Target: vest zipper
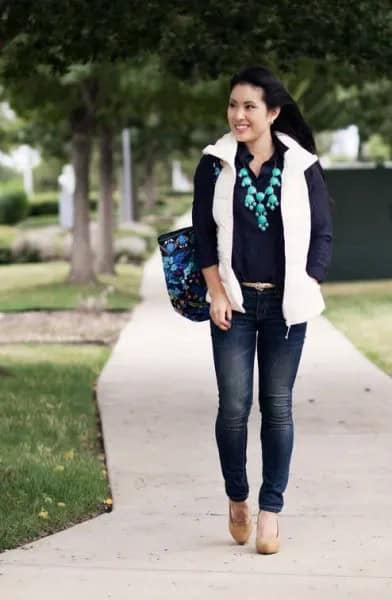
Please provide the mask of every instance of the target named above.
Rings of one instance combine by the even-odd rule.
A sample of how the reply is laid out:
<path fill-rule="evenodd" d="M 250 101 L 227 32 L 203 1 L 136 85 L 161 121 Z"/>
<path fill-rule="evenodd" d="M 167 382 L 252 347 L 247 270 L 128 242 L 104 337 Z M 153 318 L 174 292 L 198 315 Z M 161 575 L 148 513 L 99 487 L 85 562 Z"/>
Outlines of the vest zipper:
<path fill-rule="evenodd" d="M 287 341 L 289 334 L 289 330 L 290 332 L 291 325 L 289 326 L 287 326 L 287 330 L 285 338 Z"/>

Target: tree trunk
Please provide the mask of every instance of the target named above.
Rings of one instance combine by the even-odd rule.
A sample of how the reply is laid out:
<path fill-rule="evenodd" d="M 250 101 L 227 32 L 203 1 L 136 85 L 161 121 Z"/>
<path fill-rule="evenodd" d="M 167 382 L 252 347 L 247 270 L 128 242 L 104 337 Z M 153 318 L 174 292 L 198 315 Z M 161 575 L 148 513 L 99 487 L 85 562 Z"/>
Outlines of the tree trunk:
<path fill-rule="evenodd" d="M 140 220 L 141 212 L 140 208 L 139 191 L 139 168 L 135 160 L 132 158 L 132 186 L 133 208 L 133 213 L 134 211 L 133 220 L 137 222 Z"/>
<path fill-rule="evenodd" d="M 89 172 L 91 149 L 91 133 L 92 127 L 91 120 L 84 108 L 74 112 L 71 117 L 72 139 L 72 160 L 75 176 L 74 209 L 73 240 L 72 244 L 70 280 L 75 283 L 87 283 L 95 281 L 93 262 L 90 240 L 89 221 Z"/>
<path fill-rule="evenodd" d="M 148 154 L 145 160 L 145 182 L 144 186 L 146 198 L 145 205 L 146 212 L 151 213 L 153 212 L 156 204 L 157 198 L 157 192 L 156 169 L 156 158 L 152 154 Z"/>
<path fill-rule="evenodd" d="M 100 154 L 99 158 L 100 180 L 100 191 L 98 213 L 98 229 L 99 233 L 98 240 L 97 269 L 99 273 L 115 274 L 114 262 L 113 239 L 113 133 L 111 127 L 103 127 L 100 132 L 99 147 Z"/>
<path fill-rule="evenodd" d="M 364 153 L 364 143 L 362 140 L 362 138 L 360 138 L 358 150 L 358 154 L 357 159 L 359 162 L 363 162 L 365 160 Z"/>

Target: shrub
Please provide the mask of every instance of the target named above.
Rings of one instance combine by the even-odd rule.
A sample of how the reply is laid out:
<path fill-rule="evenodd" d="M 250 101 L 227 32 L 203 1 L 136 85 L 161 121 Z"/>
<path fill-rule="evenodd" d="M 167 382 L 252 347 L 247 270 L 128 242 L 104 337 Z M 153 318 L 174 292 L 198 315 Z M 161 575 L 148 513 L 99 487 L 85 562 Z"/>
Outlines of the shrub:
<path fill-rule="evenodd" d="M 23 231 L 15 238 L 11 246 L 13 262 L 37 262 L 57 259 L 61 257 L 60 250 L 60 242 L 57 238 L 61 235 L 61 229 L 57 226 L 50 226 L 41 228 Z"/>
<path fill-rule="evenodd" d="M 115 262 L 131 262 L 135 264 L 141 264 L 146 257 L 147 244 L 145 239 L 134 236 L 116 238 L 114 244 Z"/>
<path fill-rule="evenodd" d="M 45 199 L 41 201 L 34 199 L 30 205 L 29 216 L 54 215 L 59 215 L 59 203 L 58 199 L 54 195 L 52 199 Z M 97 201 L 93 199 L 90 199 L 89 204 L 91 210 L 97 210 Z"/>
<path fill-rule="evenodd" d="M 12 253 L 11 248 L 4 243 L 0 242 L 0 265 L 3 264 L 8 264 L 12 262 Z"/>
<path fill-rule="evenodd" d="M 26 217 L 29 212 L 29 207 L 27 197 L 24 191 L 18 190 L 10 191 L 3 191 L 0 195 L 0 224 L 7 224 L 11 225 L 17 223 Z"/>
<path fill-rule="evenodd" d="M 12 250 L 12 262 L 17 263 L 21 263 L 42 262 L 41 254 L 39 246 L 34 240 L 26 240 L 22 243 L 14 244 Z"/>

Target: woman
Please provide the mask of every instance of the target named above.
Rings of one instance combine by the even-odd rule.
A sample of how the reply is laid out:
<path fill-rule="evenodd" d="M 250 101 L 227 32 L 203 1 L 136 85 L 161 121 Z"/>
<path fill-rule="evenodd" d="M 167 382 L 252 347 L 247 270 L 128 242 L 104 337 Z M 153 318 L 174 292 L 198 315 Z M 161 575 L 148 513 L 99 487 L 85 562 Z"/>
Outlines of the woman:
<path fill-rule="evenodd" d="M 308 320 L 322 312 L 325 306 L 320 288 L 331 259 L 332 228 L 329 198 L 321 167 L 316 156 L 314 139 L 297 106 L 282 84 L 265 68 L 251 66 L 231 78 L 227 118 L 230 130 L 215 143 L 206 147 L 195 172 L 192 216 L 198 258 L 208 289 L 206 298 L 210 305 L 210 327 L 219 400 L 215 429 L 221 467 L 229 503 L 229 531 L 239 544 L 247 543 L 252 530 L 251 512 L 247 502 L 249 491 L 246 469 L 247 425 L 253 394 L 253 367 L 257 352 L 261 422 L 262 482 L 258 497 L 259 506 L 256 535 L 256 551 L 263 554 L 278 553 L 280 546 L 278 513 L 282 511 L 293 445 L 292 392 L 303 347 Z"/>

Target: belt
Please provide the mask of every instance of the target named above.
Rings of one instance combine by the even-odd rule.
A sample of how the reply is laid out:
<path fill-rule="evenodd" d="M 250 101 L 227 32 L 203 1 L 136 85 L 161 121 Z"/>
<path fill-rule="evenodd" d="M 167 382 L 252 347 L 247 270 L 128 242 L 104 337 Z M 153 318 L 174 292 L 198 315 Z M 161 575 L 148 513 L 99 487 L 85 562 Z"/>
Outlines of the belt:
<path fill-rule="evenodd" d="M 258 290 L 260 290 L 272 288 L 276 287 L 276 285 L 271 283 L 263 282 L 242 282 L 241 284 L 245 286 L 252 287 Z"/>

